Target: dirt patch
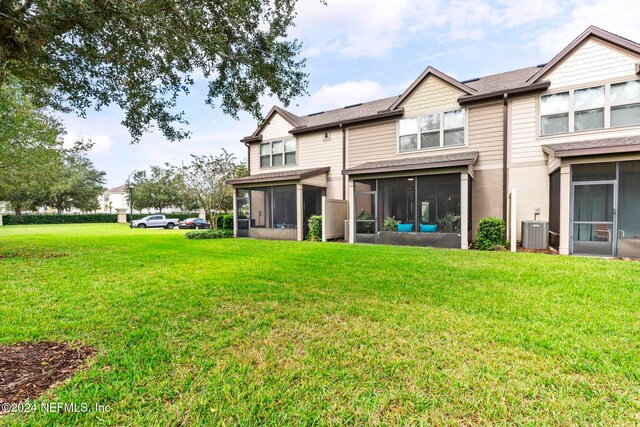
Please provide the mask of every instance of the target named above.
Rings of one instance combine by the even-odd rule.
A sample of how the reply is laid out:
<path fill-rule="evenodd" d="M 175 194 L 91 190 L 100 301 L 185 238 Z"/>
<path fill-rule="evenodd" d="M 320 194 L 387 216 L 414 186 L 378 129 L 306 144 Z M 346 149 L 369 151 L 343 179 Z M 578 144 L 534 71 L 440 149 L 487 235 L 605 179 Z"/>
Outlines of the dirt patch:
<path fill-rule="evenodd" d="M 38 343 L 24 343 L 8 346 L 0 346 L 0 403 L 18 403 L 24 400 L 36 398 L 45 392 L 51 386 L 70 377 L 81 368 L 85 360 L 95 354 L 95 350 L 91 347 L 85 346 L 74 348 L 65 343 L 51 342 L 42 342 Z"/>
<path fill-rule="evenodd" d="M 558 255 L 558 252 L 555 250 L 550 248 L 548 249 L 527 249 L 523 248 L 520 246 L 517 247 L 517 252 L 534 253 L 546 254 L 553 255 Z"/>
<path fill-rule="evenodd" d="M 23 258 L 44 259 L 65 257 L 69 255 L 66 253 L 60 252 L 44 251 L 39 252 L 8 252 L 0 253 L 0 260 L 4 259 L 17 258 Z"/>

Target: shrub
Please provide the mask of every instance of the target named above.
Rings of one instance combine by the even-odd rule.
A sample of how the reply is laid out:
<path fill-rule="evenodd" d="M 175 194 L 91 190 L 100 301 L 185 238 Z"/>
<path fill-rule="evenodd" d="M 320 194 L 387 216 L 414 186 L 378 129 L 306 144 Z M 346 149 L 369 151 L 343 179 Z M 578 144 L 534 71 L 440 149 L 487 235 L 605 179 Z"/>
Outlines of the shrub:
<path fill-rule="evenodd" d="M 218 217 L 217 222 L 217 228 L 220 229 L 229 230 L 233 230 L 233 224 L 234 218 L 233 214 L 223 214 Z"/>
<path fill-rule="evenodd" d="M 498 247 L 504 246 L 505 242 L 504 236 L 505 230 L 505 224 L 503 220 L 499 218 L 492 218 L 490 217 L 481 219 L 478 224 L 477 240 L 476 245 L 477 249 L 482 250 L 494 250 Z"/>
<path fill-rule="evenodd" d="M 207 229 L 209 230 L 197 231 L 192 231 L 185 233 L 185 238 L 190 239 L 208 239 L 229 238 L 233 238 L 233 230 L 223 229 Z"/>
<path fill-rule="evenodd" d="M 445 215 L 437 219 L 438 230 L 443 233 L 461 233 L 460 221 L 460 217 L 451 212 L 450 212 Z"/>
<path fill-rule="evenodd" d="M 308 225 L 309 229 L 306 239 L 312 241 L 322 241 L 322 215 L 316 215 L 309 217 L 308 221 Z"/>
<path fill-rule="evenodd" d="M 396 231 L 397 227 L 400 222 L 401 221 L 397 220 L 394 216 L 393 216 L 385 218 L 383 224 L 383 230 L 386 231 Z"/>
<path fill-rule="evenodd" d="M 69 224 L 92 223 L 117 223 L 117 214 L 96 213 L 96 214 L 24 214 L 19 216 L 13 215 L 3 215 L 3 221 L 4 225 L 24 225 L 47 224 Z M 198 213 L 170 213 L 165 216 L 172 218 L 177 218 L 180 220 L 184 220 L 188 218 L 197 217 Z M 133 219 L 140 219 L 152 214 L 134 214 Z M 129 221 L 130 216 L 127 212 L 126 221 Z M 231 227 L 232 229 L 233 220 L 231 220 Z"/>

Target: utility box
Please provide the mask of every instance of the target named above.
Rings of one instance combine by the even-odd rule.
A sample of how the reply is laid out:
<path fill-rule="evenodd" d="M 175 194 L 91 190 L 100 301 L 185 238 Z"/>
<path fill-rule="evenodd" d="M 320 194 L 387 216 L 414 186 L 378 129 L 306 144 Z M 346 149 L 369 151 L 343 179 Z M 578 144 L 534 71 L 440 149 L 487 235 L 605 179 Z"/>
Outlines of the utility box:
<path fill-rule="evenodd" d="M 521 238 L 521 244 L 524 249 L 548 249 L 549 241 L 549 226 L 547 221 L 536 221 L 528 220 L 526 221 L 522 221 Z"/>

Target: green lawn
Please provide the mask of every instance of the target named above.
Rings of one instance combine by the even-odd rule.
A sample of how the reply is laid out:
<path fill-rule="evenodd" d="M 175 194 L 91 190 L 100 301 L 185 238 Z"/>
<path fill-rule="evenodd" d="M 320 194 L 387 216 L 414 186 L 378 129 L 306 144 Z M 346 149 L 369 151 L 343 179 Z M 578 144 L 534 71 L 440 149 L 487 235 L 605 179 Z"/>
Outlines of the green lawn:
<path fill-rule="evenodd" d="M 17 226 L 0 228 L 0 254 L 21 253 L 18 257 L 0 259 L 0 344 L 50 339 L 94 346 L 99 352 L 89 367 L 40 400 L 110 405 L 110 413 L 8 415 L 0 418 L 5 425 L 192 425 L 196 424 L 285 425 L 441 424 L 460 425 L 635 425 L 640 422 L 640 266 L 638 262 L 557 256 L 321 243 L 241 240 L 186 240 L 178 230 L 130 230 L 124 225 Z"/>

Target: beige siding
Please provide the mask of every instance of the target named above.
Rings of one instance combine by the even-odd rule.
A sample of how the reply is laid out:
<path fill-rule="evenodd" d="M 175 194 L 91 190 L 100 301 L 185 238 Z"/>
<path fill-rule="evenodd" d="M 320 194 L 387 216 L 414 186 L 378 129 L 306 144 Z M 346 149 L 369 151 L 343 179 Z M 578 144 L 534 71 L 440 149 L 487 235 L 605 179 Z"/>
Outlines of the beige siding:
<path fill-rule="evenodd" d="M 289 132 L 293 127 L 290 123 L 283 118 L 283 117 L 276 113 L 271 119 L 269 123 L 264 127 L 261 133 L 264 141 L 281 138 L 285 137 L 290 136 Z"/>
<path fill-rule="evenodd" d="M 465 93 L 434 76 L 428 76 L 400 106 L 404 108 L 404 113 L 406 117 L 412 117 L 429 112 L 440 111 L 459 108 L 457 101 L 458 97 Z"/>
<path fill-rule="evenodd" d="M 502 218 L 502 169 L 493 169 L 491 170 L 478 170 L 474 172 L 474 177 L 472 183 L 472 215 L 471 219 L 472 225 L 472 234 L 474 240 L 476 237 L 478 220 L 487 217 L 495 217 Z"/>
<path fill-rule="evenodd" d="M 380 122 L 364 126 L 349 129 L 348 147 L 349 153 L 348 158 L 350 167 L 356 166 L 366 162 L 386 160 L 391 159 L 396 157 L 396 120 L 392 121 Z"/>
<path fill-rule="evenodd" d="M 397 153 L 397 121 L 391 121 L 370 124 L 349 129 L 348 147 L 350 168 L 367 162 L 387 160 L 391 159 L 455 153 L 473 150 L 479 152 L 479 158 L 476 167 L 481 168 L 488 168 L 501 167 L 502 161 L 503 127 L 503 108 L 501 102 L 474 107 L 468 109 L 468 147 L 440 149 L 434 150 L 421 150 L 410 153 Z"/>
<path fill-rule="evenodd" d="M 627 76 L 633 76 L 635 72 L 635 63 L 638 62 L 638 57 L 633 57 L 629 54 L 605 42 L 588 39 L 569 56 L 542 78 L 550 80 L 552 85 L 551 89 L 567 86 Z"/>
<path fill-rule="evenodd" d="M 264 142 L 281 139 L 294 139 L 294 136 L 288 132 L 294 127 L 282 117 L 276 113 L 264 128 L 260 134 Z M 296 165 L 286 165 L 278 167 L 260 168 L 260 143 L 252 143 L 250 149 L 250 175 L 269 172 L 275 172 L 301 168 Z"/>
<path fill-rule="evenodd" d="M 468 108 L 468 114 L 469 118 L 468 123 L 468 150 L 479 151 L 479 157 L 475 168 L 484 168 L 501 167 L 502 163 L 503 147 L 503 107 L 502 103 L 494 103 L 481 106 Z M 455 151 L 465 151 L 462 149 L 456 149 Z"/>
<path fill-rule="evenodd" d="M 540 213 L 537 217 L 537 220 L 548 221 L 549 217 L 549 184 L 548 169 L 546 165 L 541 166 L 525 167 L 514 167 L 509 170 L 509 189 L 517 188 L 517 211 L 516 215 L 517 227 L 517 238 L 521 239 L 521 222 L 524 220 L 534 220 L 534 208 L 540 208 Z"/>
<path fill-rule="evenodd" d="M 298 168 L 304 169 L 318 167 L 331 167 L 327 177 L 327 186 L 326 197 L 333 199 L 342 199 L 342 133 L 338 128 L 331 131 L 331 140 L 327 141 L 323 141 L 323 132 L 319 132 L 300 135 L 298 139 Z"/>

